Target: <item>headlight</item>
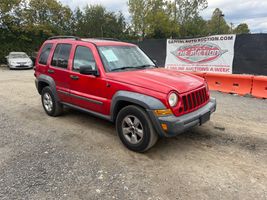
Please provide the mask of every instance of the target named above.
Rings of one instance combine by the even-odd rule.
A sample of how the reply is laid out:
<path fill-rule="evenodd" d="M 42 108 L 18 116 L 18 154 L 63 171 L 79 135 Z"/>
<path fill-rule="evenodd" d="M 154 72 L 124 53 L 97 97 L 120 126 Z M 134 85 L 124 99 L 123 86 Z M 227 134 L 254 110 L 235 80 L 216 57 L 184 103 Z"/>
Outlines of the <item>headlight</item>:
<path fill-rule="evenodd" d="M 170 106 L 172 107 L 176 106 L 178 101 L 178 97 L 175 93 L 171 93 L 169 96 L 169 97 L 168 101 Z"/>
<path fill-rule="evenodd" d="M 13 61 L 11 61 L 10 64 L 12 65 L 16 65 L 17 63 Z"/>

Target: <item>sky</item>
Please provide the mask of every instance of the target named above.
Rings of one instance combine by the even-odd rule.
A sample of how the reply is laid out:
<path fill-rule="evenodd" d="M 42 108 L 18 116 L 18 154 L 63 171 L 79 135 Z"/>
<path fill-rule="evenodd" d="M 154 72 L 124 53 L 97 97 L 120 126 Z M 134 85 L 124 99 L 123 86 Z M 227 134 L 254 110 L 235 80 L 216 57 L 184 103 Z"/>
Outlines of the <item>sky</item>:
<path fill-rule="evenodd" d="M 211 15 L 215 8 L 220 8 L 223 12 L 225 14 L 225 18 L 228 23 L 233 23 L 235 27 L 240 23 L 247 23 L 252 33 L 267 33 L 267 0 L 212 0 L 208 0 L 208 8 L 200 12 L 201 16 L 205 19 L 210 19 Z M 60 0 L 64 5 L 68 5 L 73 11 L 78 5 L 81 9 L 88 4 L 100 4 L 106 7 L 110 11 L 116 12 L 121 11 L 127 19 L 131 19 L 130 18 L 127 5 L 127 0 L 96 0 L 98 1 L 90 0 Z"/>

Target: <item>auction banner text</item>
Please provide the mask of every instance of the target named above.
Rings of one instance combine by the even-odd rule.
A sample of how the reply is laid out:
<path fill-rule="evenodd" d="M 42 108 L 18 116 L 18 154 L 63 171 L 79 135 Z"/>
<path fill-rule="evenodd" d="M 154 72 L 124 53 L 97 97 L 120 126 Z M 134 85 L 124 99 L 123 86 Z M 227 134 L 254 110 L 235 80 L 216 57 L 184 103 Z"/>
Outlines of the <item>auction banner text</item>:
<path fill-rule="evenodd" d="M 234 54 L 234 47 L 236 35 L 216 35 L 207 37 L 188 39 L 167 39 L 166 57 L 165 68 L 181 71 L 207 72 L 212 73 L 219 73 L 230 74 L 232 73 L 232 69 Z"/>

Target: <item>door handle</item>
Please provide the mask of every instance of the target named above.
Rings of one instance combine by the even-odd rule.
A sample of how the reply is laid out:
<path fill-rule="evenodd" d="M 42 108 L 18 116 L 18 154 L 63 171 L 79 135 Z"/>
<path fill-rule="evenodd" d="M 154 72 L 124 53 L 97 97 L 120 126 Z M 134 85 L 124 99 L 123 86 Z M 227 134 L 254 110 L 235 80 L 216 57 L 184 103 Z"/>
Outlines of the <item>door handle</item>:
<path fill-rule="evenodd" d="M 74 80 L 78 80 L 79 78 L 79 77 L 74 75 L 70 75 L 70 78 Z"/>
<path fill-rule="evenodd" d="M 54 70 L 48 69 L 48 73 L 53 74 L 54 72 Z"/>

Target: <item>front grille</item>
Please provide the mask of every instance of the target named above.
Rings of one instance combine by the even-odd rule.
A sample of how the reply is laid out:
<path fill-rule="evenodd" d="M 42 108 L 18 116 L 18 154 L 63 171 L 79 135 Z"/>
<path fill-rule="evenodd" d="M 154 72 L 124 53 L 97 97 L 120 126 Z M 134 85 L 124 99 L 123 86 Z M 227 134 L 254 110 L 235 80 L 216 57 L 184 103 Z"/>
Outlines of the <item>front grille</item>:
<path fill-rule="evenodd" d="M 209 99 L 208 95 L 207 94 L 206 88 L 201 88 L 201 89 L 194 91 L 190 93 L 186 94 L 182 96 L 183 109 L 179 110 L 182 112 L 187 113 L 192 111 L 196 109 L 206 103 Z"/>

